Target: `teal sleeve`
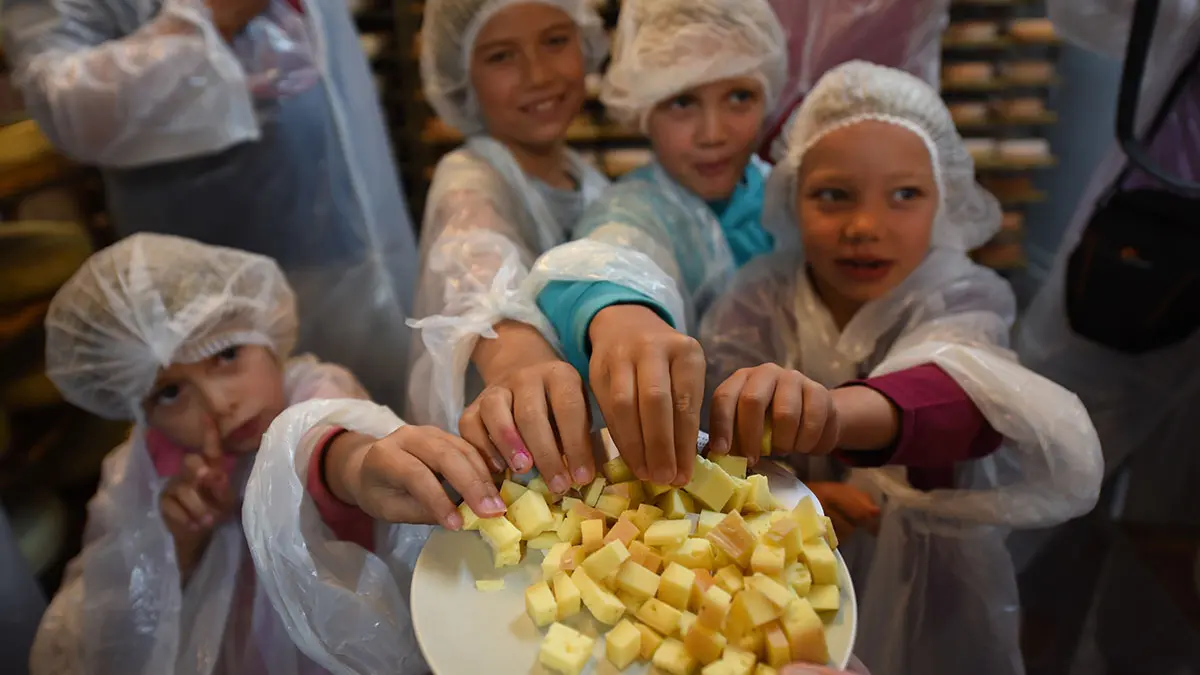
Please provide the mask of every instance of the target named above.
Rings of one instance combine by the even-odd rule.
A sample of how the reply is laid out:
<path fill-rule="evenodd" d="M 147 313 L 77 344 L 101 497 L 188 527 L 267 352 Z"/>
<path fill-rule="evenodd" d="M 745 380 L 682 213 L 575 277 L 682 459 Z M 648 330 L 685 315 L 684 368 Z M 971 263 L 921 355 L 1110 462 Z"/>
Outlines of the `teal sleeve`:
<path fill-rule="evenodd" d="M 589 372 L 590 348 L 588 329 L 593 318 L 604 308 L 620 304 L 633 304 L 647 306 L 674 327 L 674 323 L 665 307 L 648 296 L 637 291 L 609 282 L 554 281 L 549 283 L 537 296 L 538 307 L 547 318 L 557 333 L 567 360 L 586 380 Z"/>

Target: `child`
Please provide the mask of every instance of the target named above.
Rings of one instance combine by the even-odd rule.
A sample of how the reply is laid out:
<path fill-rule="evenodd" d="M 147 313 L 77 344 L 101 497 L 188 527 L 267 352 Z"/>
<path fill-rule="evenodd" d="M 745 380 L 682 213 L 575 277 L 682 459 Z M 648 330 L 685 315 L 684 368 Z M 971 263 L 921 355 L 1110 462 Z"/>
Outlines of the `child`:
<path fill-rule="evenodd" d="M 96 414 L 136 422 L 130 438 L 107 458 L 99 491 L 90 504 L 83 551 L 73 562 L 41 625 L 31 659 L 33 673 L 113 673 L 284 674 L 324 672 L 301 653 L 283 631 L 273 602 L 284 606 L 299 587 L 269 596 L 258 584 L 238 518 L 242 490 L 263 434 L 287 405 L 310 398 L 362 398 L 363 390 L 346 370 L 305 357 L 287 359 L 298 333 L 293 294 L 277 265 L 268 258 L 170 236 L 137 234 L 95 254 L 55 296 L 46 319 L 48 373 L 68 401 Z M 306 537 L 332 529 L 344 549 L 375 546 L 368 513 L 402 521 L 459 526 L 454 505 L 439 488 L 436 470 L 472 502 L 494 514 L 504 511 L 483 463 L 466 443 L 430 427 L 408 427 L 396 422 L 382 441 L 332 427 L 306 429 L 296 455 L 312 458 L 295 472 L 310 495 L 303 522 Z M 406 651 L 406 661 L 390 672 L 424 673 L 402 598 L 394 638 Z M 427 529 L 400 525 L 392 535 L 418 549 Z M 391 470 L 377 458 L 390 457 Z"/>
<path fill-rule="evenodd" d="M 585 398 L 580 378 L 556 353 L 554 336 L 531 300 L 517 292 L 536 256 L 564 241 L 586 204 L 607 187 L 607 180 L 566 147 L 566 132 L 586 101 L 585 75 L 598 69 L 608 50 L 601 20 L 586 0 L 430 0 L 426 4 L 420 69 L 427 98 L 443 120 L 469 137 L 465 145 L 440 160 L 429 192 L 422 231 L 421 275 L 416 314 L 424 337 L 416 345 L 408 412 L 415 420 L 457 432 L 486 451 L 494 466 L 527 472 L 536 464 L 551 488 L 563 493 L 573 484 L 586 484 L 594 475 Z"/>
<path fill-rule="evenodd" d="M 656 161 L 625 178 L 588 209 L 573 236 L 580 240 L 550 251 L 539 260 L 530 285 L 539 292 L 537 303 L 554 327 L 572 366 L 590 377 L 591 387 L 622 455 L 639 478 L 677 485 L 687 483 L 695 450 L 703 385 L 703 354 L 687 333 L 739 266 L 772 248 L 771 236 L 760 226 L 765 167 L 752 161 L 767 110 L 771 108 L 786 77 L 785 35 L 766 0 L 639 0 L 624 3 L 612 63 L 604 82 L 603 101 L 618 118 L 639 124 L 654 149 Z"/>
<path fill-rule="evenodd" d="M 772 454 L 838 452 L 854 487 L 814 483 L 827 509 L 846 525 L 871 525 L 878 537 L 855 536 L 845 548 L 860 592 L 858 654 L 873 674 L 970 673 L 983 675 L 1021 673 L 1015 575 L 1003 541 L 1010 528 L 1047 526 L 1085 513 L 1097 497 L 1102 468 L 1097 437 L 1077 397 L 1020 366 L 1007 347 L 1016 301 L 1001 277 L 972 263 L 964 252 L 987 241 L 999 225 L 999 205 L 974 180 L 974 165 L 938 93 L 911 74 L 853 61 L 831 70 L 806 98 L 788 135 L 788 154 L 768 181 L 765 217 L 782 250 L 743 275 L 706 315 L 701 334 L 715 391 L 712 404 L 712 441 L 756 459 L 769 420 Z M 838 479 L 838 465 L 813 459 L 806 477 L 819 481 Z"/>

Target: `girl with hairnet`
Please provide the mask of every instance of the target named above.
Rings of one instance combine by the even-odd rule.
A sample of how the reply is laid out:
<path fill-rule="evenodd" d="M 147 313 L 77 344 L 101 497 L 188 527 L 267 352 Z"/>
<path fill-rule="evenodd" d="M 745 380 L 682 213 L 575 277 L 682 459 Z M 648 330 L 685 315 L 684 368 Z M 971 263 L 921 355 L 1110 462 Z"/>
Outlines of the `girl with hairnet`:
<path fill-rule="evenodd" d="M 53 298 L 46 321 L 48 374 L 69 402 L 107 418 L 135 420 L 131 437 L 106 458 L 98 494 L 91 501 L 82 554 L 70 563 L 64 583 L 42 621 L 30 659 L 34 675 L 87 673 L 234 675 L 348 672 L 348 663 L 372 665 L 367 671 L 421 675 L 426 669 L 412 633 L 405 593 L 417 553 L 429 528 L 388 523 L 439 523 L 455 529 L 462 521 L 435 474 L 440 474 L 475 507 L 495 515 L 504 511 L 484 463 L 467 443 L 435 428 L 407 426 L 386 409 L 369 402 L 350 372 L 307 356 L 290 358 L 298 330 L 294 295 L 275 262 L 261 256 L 164 235 L 139 234 L 96 253 Z M 360 606 L 354 589 L 381 601 L 384 611 Z M 336 655 L 324 649 L 325 640 L 344 640 Z M 321 609 L 296 613 L 294 606 L 316 601 Z M 245 494 L 246 525 L 238 518 Z"/>
<path fill-rule="evenodd" d="M 415 420 L 458 431 L 482 449 L 497 470 L 507 465 L 520 474 L 536 466 L 557 493 L 592 480 L 594 470 L 582 380 L 558 355 L 554 335 L 532 300 L 520 290 L 531 264 L 541 253 L 563 242 L 585 206 L 607 186 L 607 180 L 566 146 L 566 132 L 586 100 L 585 75 L 598 69 L 608 50 L 602 22 L 586 0 L 431 0 L 426 3 L 421 58 L 425 95 L 443 120 L 467 136 L 466 145 L 440 160 L 429 193 L 423 222 L 417 312 L 423 339 L 415 346 L 408 412 Z"/>
<path fill-rule="evenodd" d="M 754 156 L 766 114 L 777 97 L 786 76 L 785 38 L 775 15 L 765 0 L 636 0 L 623 5 L 612 62 L 604 80 L 602 100 L 616 117 L 640 125 L 654 149 L 655 161 L 624 178 L 585 212 L 574 233 L 577 240 L 547 252 L 537 263 L 529 283 L 539 305 L 557 333 L 568 361 L 580 372 L 589 374 L 591 388 L 622 456 L 640 479 L 678 485 L 687 483 L 696 449 L 704 367 L 703 354 L 688 332 L 739 266 L 772 248 L 772 239 L 760 223 L 766 168 Z"/>
<path fill-rule="evenodd" d="M 66 155 L 101 168 L 108 207 L 120 236 L 146 231 L 163 232 L 270 256 L 280 263 L 297 295 L 300 311 L 299 346 L 356 372 L 377 399 L 397 407 L 404 403 L 409 314 L 417 250 L 371 75 L 351 16 L 344 3 L 286 0 L 4 0 L 2 16 L 5 50 L 28 109 L 43 131 Z"/>
<path fill-rule="evenodd" d="M 965 251 L 989 239 L 1000 223 L 998 202 L 975 182 L 973 162 L 936 90 L 906 72 L 852 61 L 828 72 L 803 102 L 788 136 L 787 155 L 768 180 L 764 219 L 781 250 L 745 271 L 705 316 L 700 332 L 713 389 L 711 441 L 757 461 L 767 427 L 772 455 L 807 454 L 801 470 L 843 532 L 863 527 L 844 546 L 862 604 L 856 652 L 874 675 L 921 675 L 927 673 L 1015 674 L 1024 672 L 1018 641 L 1018 604 L 1014 571 L 1003 541 L 1009 529 L 1047 526 L 1085 513 L 1096 500 L 1102 469 L 1098 441 L 1085 409 L 1073 394 L 1021 367 L 1007 347 L 1016 304 L 1006 281 L 969 260 Z M 836 450 L 837 463 L 822 457 Z"/>

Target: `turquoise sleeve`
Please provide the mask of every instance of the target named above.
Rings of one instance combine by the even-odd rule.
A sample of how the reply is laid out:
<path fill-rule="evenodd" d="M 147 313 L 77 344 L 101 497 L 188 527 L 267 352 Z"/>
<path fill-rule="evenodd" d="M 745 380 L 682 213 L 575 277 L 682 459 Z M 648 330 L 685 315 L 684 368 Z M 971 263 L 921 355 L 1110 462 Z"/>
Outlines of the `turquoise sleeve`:
<path fill-rule="evenodd" d="M 562 344 L 565 358 L 586 380 L 589 372 L 590 348 L 588 329 L 593 318 L 603 309 L 612 305 L 625 304 L 643 305 L 653 310 L 668 323 L 674 327 L 674 322 L 665 308 L 647 295 L 611 282 L 554 281 L 548 284 L 538 295 L 537 302 L 539 308 L 554 328 Z"/>

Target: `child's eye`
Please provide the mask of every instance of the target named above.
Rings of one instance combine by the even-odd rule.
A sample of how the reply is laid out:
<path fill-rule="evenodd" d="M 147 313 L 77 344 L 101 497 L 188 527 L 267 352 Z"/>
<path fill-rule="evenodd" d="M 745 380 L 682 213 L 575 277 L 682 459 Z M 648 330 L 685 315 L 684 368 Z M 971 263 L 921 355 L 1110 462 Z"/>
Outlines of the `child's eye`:
<path fill-rule="evenodd" d="M 240 352 L 240 346 L 232 346 L 218 353 L 216 357 L 219 362 L 230 362 L 236 360 Z"/>
<path fill-rule="evenodd" d="M 514 53 L 512 50 L 498 50 L 489 53 L 485 56 L 484 61 L 490 64 L 499 64 L 509 60 L 513 57 Z"/>
<path fill-rule="evenodd" d="M 810 193 L 811 198 L 821 202 L 832 203 L 844 201 L 848 200 L 850 196 L 847 191 L 839 188 L 818 188 Z"/>
<path fill-rule="evenodd" d="M 669 102 L 669 107 L 674 110 L 683 110 L 692 107 L 698 102 L 695 96 L 684 94 L 676 97 Z"/>
<path fill-rule="evenodd" d="M 177 385 L 171 384 L 162 387 L 153 393 L 150 400 L 154 406 L 169 406 L 177 401 L 181 392 L 181 388 Z"/>
<path fill-rule="evenodd" d="M 923 192 L 919 188 L 913 187 L 905 187 L 897 190 L 893 193 L 893 197 L 897 201 L 905 202 L 914 200 L 922 196 Z"/>
<path fill-rule="evenodd" d="M 750 103 L 756 100 L 757 96 L 755 92 L 749 89 L 740 89 L 730 92 L 729 99 L 732 103 L 739 104 L 743 104 Z"/>
<path fill-rule="evenodd" d="M 563 47 L 567 45 L 571 42 L 571 35 L 564 33 L 549 36 L 546 41 L 549 46 L 556 47 Z"/>

